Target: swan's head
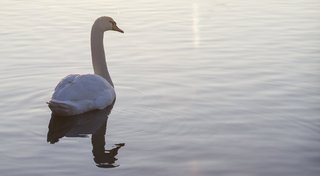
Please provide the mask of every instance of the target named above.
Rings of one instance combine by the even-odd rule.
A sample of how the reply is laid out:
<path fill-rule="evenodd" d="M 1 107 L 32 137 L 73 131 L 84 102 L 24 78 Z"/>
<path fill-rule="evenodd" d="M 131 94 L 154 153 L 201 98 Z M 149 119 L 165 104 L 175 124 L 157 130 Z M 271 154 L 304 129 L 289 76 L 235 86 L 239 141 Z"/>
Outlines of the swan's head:
<path fill-rule="evenodd" d="M 103 16 L 101 17 L 100 17 L 95 21 L 94 26 L 98 28 L 100 30 L 104 32 L 105 31 L 111 30 L 116 31 L 123 33 L 125 32 L 119 28 L 116 23 L 111 17 Z"/>

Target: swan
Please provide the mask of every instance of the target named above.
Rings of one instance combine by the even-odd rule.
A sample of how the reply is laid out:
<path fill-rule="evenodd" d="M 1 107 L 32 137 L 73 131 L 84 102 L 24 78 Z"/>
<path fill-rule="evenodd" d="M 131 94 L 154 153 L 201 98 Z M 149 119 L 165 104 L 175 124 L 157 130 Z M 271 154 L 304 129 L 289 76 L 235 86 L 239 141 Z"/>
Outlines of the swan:
<path fill-rule="evenodd" d="M 60 81 L 55 88 L 51 98 L 47 103 L 53 114 L 61 116 L 71 116 L 97 109 L 103 109 L 114 102 L 116 96 L 113 83 L 109 74 L 105 58 L 105 54 L 104 50 L 103 41 L 104 32 L 110 30 L 116 31 L 124 33 L 117 25 L 115 21 L 111 17 L 103 16 L 96 19 L 92 27 L 91 32 L 91 47 L 92 63 L 94 71 L 94 74 L 71 74 L 67 76 Z"/>

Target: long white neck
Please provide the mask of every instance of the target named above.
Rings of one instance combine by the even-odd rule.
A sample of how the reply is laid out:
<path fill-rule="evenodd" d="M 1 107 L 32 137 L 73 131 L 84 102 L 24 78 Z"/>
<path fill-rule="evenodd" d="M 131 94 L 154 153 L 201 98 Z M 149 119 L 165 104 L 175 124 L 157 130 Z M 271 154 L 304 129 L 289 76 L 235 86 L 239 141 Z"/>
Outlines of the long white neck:
<path fill-rule="evenodd" d="M 92 62 L 95 75 L 96 74 L 101 76 L 107 80 L 112 86 L 114 86 L 109 73 L 108 70 L 105 55 L 103 42 L 104 32 L 100 30 L 99 29 L 96 25 L 95 23 L 92 27 L 91 34 L 91 48 Z"/>

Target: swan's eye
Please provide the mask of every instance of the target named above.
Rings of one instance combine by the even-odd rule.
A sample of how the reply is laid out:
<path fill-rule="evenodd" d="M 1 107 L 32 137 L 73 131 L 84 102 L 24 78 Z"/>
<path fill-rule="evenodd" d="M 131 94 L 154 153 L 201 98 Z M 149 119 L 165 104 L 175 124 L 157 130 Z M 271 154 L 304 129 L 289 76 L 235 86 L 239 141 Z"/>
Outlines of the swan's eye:
<path fill-rule="evenodd" d="M 111 25 L 116 25 L 116 22 L 112 21 L 109 22 L 113 24 Z"/>

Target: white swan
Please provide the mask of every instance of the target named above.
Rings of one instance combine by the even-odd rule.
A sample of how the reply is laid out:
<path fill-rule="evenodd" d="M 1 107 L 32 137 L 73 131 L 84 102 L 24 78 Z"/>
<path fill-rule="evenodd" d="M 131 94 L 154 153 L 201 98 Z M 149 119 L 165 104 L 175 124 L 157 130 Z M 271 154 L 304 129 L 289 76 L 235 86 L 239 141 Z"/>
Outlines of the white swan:
<path fill-rule="evenodd" d="M 87 74 L 83 75 L 75 74 L 68 75 L 59 82 L 54 91 L 51 99 L 48 103 L 48 105 L 51 110 L 53 114 L 64 116 L 68 116 L 80 114 L 91 110 L 98 109 L 102 109 L 111 104 L 112 104 L 116 96 L 113 83 L 109 74 L 106 62 L 105 57 L 103 42 L 103 36 L 105 31 L 112 30 L 117 31 L 123 33 L 121 29 L 117 27 L 116 22 L 112 18 L 103 16 L 105 17 L 99 17 L 94 23 L 92 27 L 91 34 L 91 47 L 92 61 L 94 72 L 94 74 Z"/>

